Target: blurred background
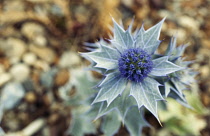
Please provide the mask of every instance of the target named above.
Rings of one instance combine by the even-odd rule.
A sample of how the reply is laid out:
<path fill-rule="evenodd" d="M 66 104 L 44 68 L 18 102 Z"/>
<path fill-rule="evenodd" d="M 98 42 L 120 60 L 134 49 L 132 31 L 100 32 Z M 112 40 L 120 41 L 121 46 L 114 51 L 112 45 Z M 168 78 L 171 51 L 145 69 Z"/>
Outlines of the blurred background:
<path fill-rule="evenodd" d="M 187 99 L 194 110 L 187 109 L 174 101 L 169 101 L 169 111 L 160 111 L 160 117 L 164 127 L 160 127 L 155 118 L 150 115 L 146 116 L 147 121 L 155 128 L 145 128 L 142 133 L 147 136 L 210 136 L 210 116 L 209 112 L 210 106 L 210 0 L 172 0 L 168 1 L 156 0 L 0 0 L 0 94 L 1 102 L 0 110 L 1 126 L 6 135 L 23 136 L 63 136 L 70 135 L 67 130 L 71 125 L 72 110 L 74 107 L 69 104 L 68 100 L 62 92 L 63 87 L 69 88 L 65 90 L 71 90 L 69 95 L 73 95 L 77 90 L 73 83 L 80 83 L 80 80 L 75 80 L 76 75 L 83 71 L 83 66 L 89 65 L 88 61 L 80 57 L 77 53 L 86 51 L 84 47 L 84 42 L 96 42 L 101 38 L 107 39 L 111 34 L 110 27 L 112 24 L 111 16 L 115 18 L 119 23 L 122 20 L 125 29 L 135 16 L 134 28 L 139 28 L 143 22 L 146 29 L 160 21 L 163 17 L 167 17 L 162 29 L 160 39 L 164 40 L 160 47 L 160 52 L 164 52 L 171 36 L 177 36 L 177 45 L 190 44 L 185 53 L 186 60 L 194 60 L 195 62 L 191 66 L 194 70 L 200 72 L 196 78 L 198 84 L 194 84 L 190 91 L 186 92 Z M 123 136 L 129 136 L 127 130 L 122 126 L 120 130 L 116 135 Z M 93 71 L 91 75 L 97 79 L 99 79 L 103 76 Z M 97 130 L 93 136 L 98 135 L 102 135 L 99 129 Z"/>

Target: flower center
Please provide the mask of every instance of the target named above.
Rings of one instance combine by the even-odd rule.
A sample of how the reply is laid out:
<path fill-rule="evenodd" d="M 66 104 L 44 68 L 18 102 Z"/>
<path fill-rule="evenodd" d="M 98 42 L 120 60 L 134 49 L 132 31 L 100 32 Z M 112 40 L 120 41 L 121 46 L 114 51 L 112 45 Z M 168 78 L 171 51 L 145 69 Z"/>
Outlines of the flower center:
<path fill-rule="evenodd" d="M 151 56 L 146 52 L 143 50 L 139 48 L 132 48 L 134 49 L 129 49 L 125 51 L 125 52 L 121 54 L 121 59 L 120 57 L 118 61 L 119 71 L 120 71 L 122 76 L 129 79 L 130 80 L 135 82 L 139 82 L 143 81 L 144 78 L 148 76 L 148 75 L 151 71 L 153 67 L 153 62 L 152 64 Z"/>

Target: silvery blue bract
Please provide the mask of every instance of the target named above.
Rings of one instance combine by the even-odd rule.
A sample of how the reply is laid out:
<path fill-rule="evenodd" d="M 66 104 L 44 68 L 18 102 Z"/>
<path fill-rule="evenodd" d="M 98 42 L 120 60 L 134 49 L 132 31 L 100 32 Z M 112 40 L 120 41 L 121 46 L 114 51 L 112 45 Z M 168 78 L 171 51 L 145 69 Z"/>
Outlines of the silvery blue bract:
<path fill-rule="evenodd" d="M 194 79 L 197 74 L 198 73 L 187 67 L 194 61 L 184 61 L 184 59 L 180 57 L 182 57 L 187 45 L 183 45 L 176 47 L 176 37 L 172 37 L 168 47 L 165 53 L 165 55 L 170 55 L 169 60 L 174 63 L 180 66 L 184 67 L 184 69 L 176 72 L 169 75 L 170 78 L 166 81 L 164 83 L 165 88 L 164 89 L 164 93 L 166 97 L 168 96 L 173 98 L 177 100 L 178 102 L 187 107 L 191 107 L 187 104 L 187 102 L 183 93 L 183 90 L 187 90 L 191 83 L 195 82 L 195 79 Z"/>
<path fill-rule="evenodd" d="M 157 119 L 159 121 L 157 109 L 157 101 L 164 100 L 163 96 L 170 96 L 174 98 L 178 98 L 185 102 L 182 90 L 178 88 L 180 82 L 177 81 L 183 72 L 187 74 L 190 73 L 185 71 L 188 64 L 182 62 L 181 55 L 185 47 L 175 48 L 175 39 L 170 43 L 165 55 L 155 54 L 161 42 L 159 39 L 161 27 L 165 19 L 165 18 L 158 23 L 146 31 L 143 26 L 138 30 L 136 30 L 134 34 L 131 31 L 132 23 L 126 31 L 122 26 L 118 25 L 113 18 L 114 27 L 113 31 L 114 35 L 109 44 L 102 40 L 95 44 L 88 44 L 88 49 L 92 52 L 85 53 L 81 53 L 84 57 L 91 61 L 91 65 L 92 69 L 102 73 L 106 76 L 98 85 L 99 90 L 92 104 L 93 108 L 96 105 L 102 105 L 98 109 L 98 114 L 97 119 L 109 113 L 114 110 L 118 111 L 120 119 L 129 131 L 131 135 L 135 136 L 140 135 L 141 128 L 148 125 L 144 119 L 140 111 L 144 111 L 144 107 L 151 112 Z M 165 85 L 164 94 L 160 90 L 160 86 L 162 86 Z M 105 131 L 110 134 L 114 134 L 115 130 L 111 131 Z M 103 128 L 109 128 L 106 123 Z M 91 50 L 91 47 L 95 47 L 96 49 Z M 168 79 L 169 75 L 174 78 Z M 185 83 L 184 78 L 182 76 L 183 83 Z M 174 89 L 175 95 L 172 93 Z M 133 122 L 134 119 L 138 122 Z M 178 86 L 175 88 L 171 87 Z M 176 52 L 174 56 L 174 51 Z"/>

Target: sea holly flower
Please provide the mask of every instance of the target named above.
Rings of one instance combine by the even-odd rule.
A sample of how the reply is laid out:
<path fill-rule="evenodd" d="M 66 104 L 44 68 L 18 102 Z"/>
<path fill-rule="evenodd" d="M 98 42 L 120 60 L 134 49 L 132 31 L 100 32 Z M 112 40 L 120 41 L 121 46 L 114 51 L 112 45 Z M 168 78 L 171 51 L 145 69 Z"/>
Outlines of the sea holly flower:
<path fill-rule="evenodd" d="M 130 84 L 129 92 L 127 97 L 132 96 L 135 100 L 136 104 L 139 108 L 144 107 L 147 109 L 158 119 L 157 110 L 157 100 L 164 100 L 159 90 L 160 83 L 155 80 L 156 77 L 161 78 L 180 70 L 183 68 L 175 64 L 169 60 L 169 55 L 165 55 L 157 58 L 155 53 L 157 49 L 161 42 L 159 38 L 161 27 L 165 19 L 164 17 L 159 23 L 147 30 L 145 30 L 143 26 L 133 34 L 131 31 L 132 27 L 132 23 L 126 31 L 124 28 L 116 23 L 116 22 L 113 18 L 114 28 L 114 37 L 110 41 L 109 46 L 103 44 L 103 42 L 99 42 L 98 49 L 92 51 L 88 53 L 82 53 L 83 56 L 92 62 L 92 66 L 99 69 L 104 69 L 105 78 L 103 80 L 98 86 L 100 89 L 98 93 L 93 102 L 93 104 L 106 101 L 108 108 L 114 100 L 118 98 L 118 96 L 122 94 L 128 84 Z"/>

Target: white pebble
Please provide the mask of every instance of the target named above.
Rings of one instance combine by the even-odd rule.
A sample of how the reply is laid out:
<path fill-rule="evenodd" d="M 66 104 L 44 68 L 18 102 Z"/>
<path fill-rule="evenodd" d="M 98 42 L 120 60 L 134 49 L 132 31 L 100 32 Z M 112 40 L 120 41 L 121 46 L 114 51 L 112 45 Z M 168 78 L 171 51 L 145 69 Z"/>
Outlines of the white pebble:
<path fill-rule="evenodd" d="M 12 67 L 10 70 L 10 72 L 14 80 L 18 82 L 23 82 L 24 81 L 29 77 L 30 71 L 29 67 L 25 64 L 18 63 L 20 64 L 16 64 L 13 66 Z"/>
<path fill-rule="evenodd" d="M 41 35 L 37 35 L 34 39 L 35 44 L 39 46 L 43 47 L 47 45 L 47 39 L 43 36 Z"/>
<path fill-rule="evenodd" d="M 70 68 L 70 67 L 78 64 L 82 61 L 81 60 L 77 53 L 68 51 L 68 52 L 63 53 L 59 62 L 59 66 L 63 68 Z"/>
<path fill-rule="evenodd" d="M 199 27 L 199 22 L 193 18 L 188 16 L 181 16 L 180 18 L 179 16 L 179 20 L 178 23 L 182 26 L 188 28 L 193 30 L 191 31 L 197 30 Z"/>
<path fill-rule="evenodd" d="M 29 65 L 33 65 L 36 61 L 37 60 L 37 56 L 33 53 L 29 52 L 30 53 L 25 53 L 23 57 L 23 61 L 27 64 Z"/>
<path fill-rule="evenodd" d="M 7 73 L 4 73 L 0 75 L 0 87 L 6 83 L 11 79 L 11 75 Z"/>
<path fill-rule="evenodd" d="M 5 51 L 7 55 L 7 56 L 12 57 L 20 58 L 26 50 L 26 46 L 24 42 L 22 40 L 14 38 L 9 38 L 6 43 L 7 48 L 6 46 Z"/>

